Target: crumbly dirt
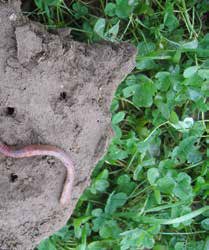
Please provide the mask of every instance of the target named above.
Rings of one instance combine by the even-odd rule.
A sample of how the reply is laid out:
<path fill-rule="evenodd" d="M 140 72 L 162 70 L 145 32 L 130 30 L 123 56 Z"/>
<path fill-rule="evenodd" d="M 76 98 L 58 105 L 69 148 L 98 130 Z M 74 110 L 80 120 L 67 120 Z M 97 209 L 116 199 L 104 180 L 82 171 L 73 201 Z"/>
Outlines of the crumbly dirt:
<path fill-rule="evenodd" d="M 56 145 L 67 151 L 75 163 L 76 173 L 76 178 L 72 195 L 73 199 L 69 207 L 64 209 L 58 203 L 66 172 L 64 166 L 57 160 L 51 157 L 36 157 L 24 159 L 12 159 L 0 155 L 0 249 L 11 250 L 30 250 L 43 239 L 62 227 L 70 216 L 78 199 L 85 188 L 89 185 L 91 172 L 98 160 L 104 154 L 110 135 L 110 118 L 109 107 L 116 87 L 127 74 L 133 69 L 136 51 L 131 45 L 124 43 L 115 45 L 106 43 L 90 45 L 74 41 L 67 36 L 50 34 L 46 32 L 42 26 L 28 21 L 21 21 L 13 15 L 18 9 L 0 2 L 0 141 L 10 145 L 47 144 Z"/>

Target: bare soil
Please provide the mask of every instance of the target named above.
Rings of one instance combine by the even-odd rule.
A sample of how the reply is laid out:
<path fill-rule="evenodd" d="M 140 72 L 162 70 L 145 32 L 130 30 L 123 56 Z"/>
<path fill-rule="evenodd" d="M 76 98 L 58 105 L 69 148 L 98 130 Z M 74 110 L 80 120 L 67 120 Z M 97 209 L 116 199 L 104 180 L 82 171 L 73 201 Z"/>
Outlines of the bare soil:
<path fill-rule="evenodd" d="M 84 189 L 89 185 L 92 169 L 104 153 L 110 136 L 110 118 L 109 108 L 114 92 L 121 81 L 134 67 L 136 51 L 131 45 L 124 43 L 115 45 L 106 43 L 90 45 L 73 41 L 69 36 L 49 34 L 41 25 L 19 18 L 19 9 L 16 1 L 11 5 L 0 3 L 0 140 L 9 145 L 47 144 L 59 146 L 68 152 L 75 163 L 76 173 L 76 179 L 72 195 L 73 199 L 69 207 L 64 209 L 59 204 L 59 199 L 65 176 L 65 167 L 57 160 L 50 157 L 36 157 L 18 160 L 0 156 L 0 249 L 11 250 L 29 250 L 34 248 L 43 238 L 47 237 L 65 225 Z"/>

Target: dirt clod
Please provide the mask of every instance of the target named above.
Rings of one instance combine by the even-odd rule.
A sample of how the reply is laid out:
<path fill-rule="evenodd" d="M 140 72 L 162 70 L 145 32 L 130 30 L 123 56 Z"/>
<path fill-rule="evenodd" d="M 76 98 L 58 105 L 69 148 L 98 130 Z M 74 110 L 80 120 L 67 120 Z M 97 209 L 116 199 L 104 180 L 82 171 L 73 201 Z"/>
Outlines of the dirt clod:
<path fill-rule="evenodd" d="M 109 108 L 115 89 L 124 77 L 133 69 L 136 51 L 132 46 L 125 43 L 116 45 L 106 43 L 89 45 L 70 40 L 63 44 L 63 37 L 48 33 L 39 25 L 29 22 L 21 24 L 19 20 L 17 26 L 11 16 L 19 16 L 14 8 L 0 2 L 0 141 L 12 145 L 22 146 L 35 143 L 55 145 L 60 147 L 67 151 L 75 163 L 76 177 L 71 205 L 67 209 L 63 209 L 59 204 L 59 198 L 65 176 L 65 168 L 58 160 L 47 157 L 38 157 L 23 159 L 10 159 L 0 155 L 0 249 L 19 250 L 30 250 L 43 239 L 62 227 L 70 216 L 80 195 L 89 184 L 90 175 L 94 166 L 105 151 L 108 142 L 110 127 L 110 117 Z"/>

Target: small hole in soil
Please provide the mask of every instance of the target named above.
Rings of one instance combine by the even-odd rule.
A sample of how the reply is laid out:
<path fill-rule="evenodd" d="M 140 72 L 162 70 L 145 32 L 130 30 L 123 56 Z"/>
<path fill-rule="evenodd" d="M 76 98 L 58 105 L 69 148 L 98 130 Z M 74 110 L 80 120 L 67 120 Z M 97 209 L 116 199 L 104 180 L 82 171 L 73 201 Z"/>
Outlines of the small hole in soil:
<path fill-rule="evenodd" d="M 11 173 L 10 178 L 10 182 L 14 183 L 15 182 L 17 181 L 18 177 L 18 175 L 14 173 Z"/>
<path fill-rule="evenodd" d="M 6 110 L 6 115 L 11 116 L 14 114 L 15 110 L 15 108 L 13 107 L 7 107 Z"/>
<path fill-rule="evenodd" d="M 67 93 L 65 92 L 61 92 L 60 94 L 60 98 L 58 99 L 62 100 L 66 100 L 67 96 Z"/>
<path fill-rule="evenodd" d="M 21 6 L 21 8 L 23 12 L 32 12 L 36 7 L 36 6 L 33 0 L 22 0 L 21 3 L 22 1 Z"/>

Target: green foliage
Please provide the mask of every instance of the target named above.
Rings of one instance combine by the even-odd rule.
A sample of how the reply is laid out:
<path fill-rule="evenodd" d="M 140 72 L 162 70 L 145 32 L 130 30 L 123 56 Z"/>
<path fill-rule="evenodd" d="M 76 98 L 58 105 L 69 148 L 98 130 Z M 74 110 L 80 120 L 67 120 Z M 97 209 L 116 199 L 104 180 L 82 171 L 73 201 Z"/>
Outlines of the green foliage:
<path fill-rule="evenodd" d="M 201 220 L 201 224 L 202 228 L 209 231 L 209 218 L 204 219 L 202 222 Z"/>
<path fill-rule="evenodd" d="M 115 192 L 111 193 L 107 200 L 107 202 L 105 208 L 105 213 L 109 214 L 113 214 L 117 209 L 117 208 L 121 207 L 126 203 L 127 199 L 127 195 L 124 193 L 119 193 L 115 194 L 113 193 Z"/>
<path fill-rule="evenodd" d="M 103 40 L 115 42 L 128 41 L 134 44 L 137 48 L 136 67 L 133 71 L 120 85 L 111 106 L 112 118 L 112 127 L 115 133 L 106 155 L 96 168 L 92 176 L 92 182 L 80 199 L 72 217 L 65 228 L 39 245 L 38 250 L 58 249 L 95 250 L 143 249 L 147 248 L 156 250 L 209 249 L 209 209 L 208 205 L 209 191 L 209 88 L 209 28 L 205 24 L 208 17 L 209 6 L 207 1 L 187 1 L 183 0 L 153 1 L 126 1 L 118 0 L 106 2 L 102 0 L 91 4 L 84 1 L 72 1 L 68 4 L 61 0 L 47 1 L 34 0 L 38 8 L 31 15 L 36 14 L 36 18 L 47 24 L 50 28 L 57 27 L 70 27 L 75 38 L 82 41 L 93 42 Z"/>
<path fill-rule="evenodd" d="M 121 242 L 121 250 L 128 250 L 126 249 L 134 250 L 138 248 L 152 248 L 154 244 L 154 240 L 151 233 L 148 232 L 144 230 L 137 228 L 136 229 L 130 230 L 122 233 L 121 236 L 123 236 L 123 238 Z"/>

